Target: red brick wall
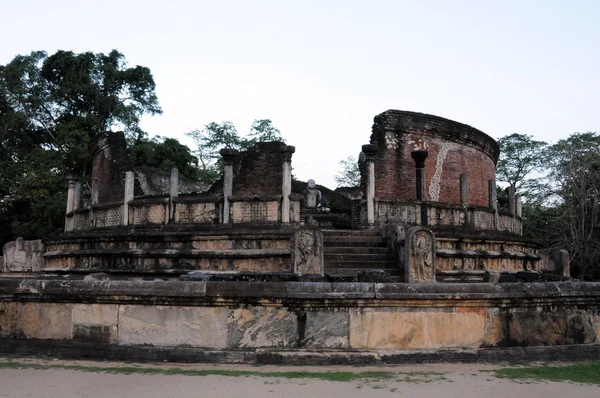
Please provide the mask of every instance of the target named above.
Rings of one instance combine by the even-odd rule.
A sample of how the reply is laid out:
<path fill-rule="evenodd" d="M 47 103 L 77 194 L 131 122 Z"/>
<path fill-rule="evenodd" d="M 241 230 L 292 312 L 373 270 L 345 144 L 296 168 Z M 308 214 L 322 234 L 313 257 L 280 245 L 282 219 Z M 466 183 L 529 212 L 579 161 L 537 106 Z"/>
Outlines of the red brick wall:
<path fill-rule="evenodd" d="M 430 153 L 425 163 L 426 185 L 426 197 L 428 201 L 435 201 L 460 204 L 460 174 L 466 174 L 468 183 L 468 203 L 474 205 L 489 206 L 488 180 L 495 178 L 495 164 L 494 157 L 497 157 L 497 147 L 491 138 L 471 127 L 434 116 L 395 111 L 389 111 L 376 117 L 371 141 L 377 144 L 379 150 L 375 162 L 375 196 L 382 199 L 399 200 L 416 200 L 416 173 L 414 161 L 411 157 L 411 151 L 418 149 L 425 149 Z"/>
<path fill-rule="evenodd" d="M 248 151 L 240 153 L 240 159 L 234 167 L 233 190 L 233 195 L 246 197 L 257 196 L 259 197 L 264 196 L 281 195 L 282 191 L 283 171 L 283 166 L 285 155 L 282 151 L 286 144 L 279 142 L 261 142 L 252 147 Z"/>

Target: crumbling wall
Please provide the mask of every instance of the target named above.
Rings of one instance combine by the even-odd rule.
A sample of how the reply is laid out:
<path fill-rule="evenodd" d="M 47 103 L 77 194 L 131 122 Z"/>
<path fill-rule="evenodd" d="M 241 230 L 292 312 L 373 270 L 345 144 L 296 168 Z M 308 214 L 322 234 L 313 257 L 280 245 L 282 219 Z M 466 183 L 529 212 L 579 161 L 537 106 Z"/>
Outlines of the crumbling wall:
<path fill-rule="evenodd" d="M 375 196 L 382 199 L 393 200 L 416 200 L 415 165 L 411 155 L 412 151 L 420 149 L 427 150 L 429 155 L 425 162 L 425 182 L 426 200 L 460 204 L 460 174 L 466 174 L 468 186 L 468 203 L 474 205 L 489 206 L 488 180 L 495 179 L 495 165 L 499 152 L 496 142 L 484 133 L 469 126 L 439 117 L 411 112 L 389 110 L 375 117 L 371 142 L 379 147 L 375 160 Z"/>
<path fill-rule="evenodd" d="M 286 145 L 281 142 L 260 142 L 255 145 L 244 152 L 240 153 L 240 157 L 234 168 L 233 189 L 233 195 L 242 197 L 261 196 L 260 197 L 281 195 L 283 178 L 283 164 L 285 160 L 285 151 Z"/>
<path fill-rule="evenodd" d="M 135 191 L 135 196 L 161 196 L 170 194 L 170 173 L 151 169 L 147 167 L 135 167 L 136 178 Z M 200 193 L 206 192 L 210 187 L 209 183 L 199 180 L 188 178 L 179 174 L 179 194 Z"/>
<path fill-rule="evenodd" d="M 45 250 L 41 240 L 24 240 L 21 238 L 16 239 L 18 240 L 6 243 L 3 248 L 2 272 L 39 272 L 43 267 L 43 255 Z"/>
<path fill-rule="evenodd" d="M 129 156 L 125 137 L 123 132 L 105 132 L 97 135 L 90 141 L 89 148 L 92 155 L 92 204 L 99 204 L 122 201 L 124 196 L 124 172 L 133 170 L 133 165 Z"/>

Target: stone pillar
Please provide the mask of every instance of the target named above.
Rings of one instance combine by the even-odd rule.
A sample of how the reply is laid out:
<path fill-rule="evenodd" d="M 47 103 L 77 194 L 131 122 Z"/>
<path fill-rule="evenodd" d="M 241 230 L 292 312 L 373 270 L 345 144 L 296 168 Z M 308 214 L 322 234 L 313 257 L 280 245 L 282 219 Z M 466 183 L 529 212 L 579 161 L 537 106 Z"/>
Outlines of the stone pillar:
<path fill-rule="evenodd" d="M 369 226 L 374 225 L 375 221 L 375 205 L 374 201 L 375 197 L 375 179 L 374 164 L 375 156 L 378 150 L 376 145 L 372 144 L 362 145 L 362 151 L 365 155 L 365 163 L 367 172 L 366 191 L 367 217 L 367 222 Z"/>
<path fill-rule="evenodd" d="M 285 146 L 282 150 L 284 157 L 283 167 L 282 190 L 281 218 L 281 223 L 290 223 L 290 196 L 292 187 L 291 162 L 292 156 L 295 151 L 295 146 Z"/>
<path fill-rule="evenodd" d="M 71 213 L 75 210 L 76 194 L 76 187 L 78 182 L 79 182 L 77 177 L 70 174 L 67 178 L 68 188 L 67 195 L 66 214 L 70 216 L 65 217 L 65 232 L 70 231 L 74 229 L 73 220 L 73 216 Z M 76 199 L 79 200 L 79 198 Z"/>
<path fill-rule="evenodd" d="M 509 186 L 507 189 L 508 195 L 508 211 L 510 215 L 514 216 L 515 214 L 515 190 L 513 186 Z"/>
<path fill-rule="evenodd" d="M 224 148 L 220 150 L 220 153 L 223 158 L 224 169 L 223 180 L 223 200 L 222 219 L 222 223 L 227 224 L 230 222 L 230 205 L 229 198 L 233 192 L 233 167 L 235 159 L 239 153 L 239 151 L 234 149 L 228 148 Z"/>
<path fill-rule="evenodd" d="M 489 202 L 489 206 L 493 211 L 493 226 L 494 230 L 498 230 L 499 217 L 498 216 L 498 203 L 497 198 L 496 179 L 491 179 L 493 180 L 488 180 Z"/>
<path fill-rule="evenodd" d="M 168 208 L 169 213 L 168 220 L 169 218 L 169 223 L 173 223 L 175 216 L 175 207 L 176 205 L 174 199 L 178 197 L 179 189 L 179 173 L 177 168 L 172 168 L 170 173 L 169 205 L 169 210 Z"/>
<path fill-rule="evenodd" d="M 521 218 L 522 216 L 522 198 L 520 194 L 516 194 L 515 197 L 515 213 L 517 217 Z"/>
<path fill-rule="evenodd" d="M 75 182 L 74 192 L 73 203 L 73 210 L 76 210 L 80 208 L 81 202 L 81 198 L 82 186 L 80 181 L 79 180 Z"/>
<path fill-rule="evenodd" d="M 428 209 L 425 203 L 426 199 L 425 186 L 425 161 L 428 156 L 428 151 L 424 150 L 417 150 L 411 152 L 411 156 L 415 162 L 416 172 L 416 186 L 417 200 L 422 202 L 420 206 L 421 208 L 421 225 L 428 225 Z"/>
<path fill-rule="evenodd" d="M 496 180 L 488 180 L 489 201 L 489 207 L 493 209 L 495 211 L 497 211 L 497 195 L 496 184 Z"/>
<path fill-rule="evenodd" d="M 122 215 L 122 225 L 129 225 L 129 202 L 134 199 L 134 190 L 135 174 L 133 171 L 125 172 L 124 199 Z"/>
<path fill-rule="evenodd" d="M 460 201 L 461 205 L 466 206 L 468 203 L 468 184 L 467 175 L 465 174 L 461 174 L 460 177 Z"/>

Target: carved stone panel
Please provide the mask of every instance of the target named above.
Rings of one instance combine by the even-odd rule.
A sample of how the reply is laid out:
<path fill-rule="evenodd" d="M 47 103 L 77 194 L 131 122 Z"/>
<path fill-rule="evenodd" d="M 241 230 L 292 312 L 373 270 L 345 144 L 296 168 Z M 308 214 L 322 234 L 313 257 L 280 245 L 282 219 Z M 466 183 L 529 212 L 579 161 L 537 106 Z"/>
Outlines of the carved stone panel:
<path fill-rule="evenodd" d="M 435 282 L 435 255 L 436 251 L 434 234 L 429 229 L 422 227 L 413 227 L 406 232 L 405 249 L 405 281 L 410 283 L 429 282 Z"/>
<path fill-rule="evenodd" d="M 299 275 L 310 274 L 315 274 L 324 275 L 323 242 L 323 235 L 319 228 L 313 225 L 307 225 L 298 229 L 294 235 L 292 252 L 294 268 L 294 272 Z"/>

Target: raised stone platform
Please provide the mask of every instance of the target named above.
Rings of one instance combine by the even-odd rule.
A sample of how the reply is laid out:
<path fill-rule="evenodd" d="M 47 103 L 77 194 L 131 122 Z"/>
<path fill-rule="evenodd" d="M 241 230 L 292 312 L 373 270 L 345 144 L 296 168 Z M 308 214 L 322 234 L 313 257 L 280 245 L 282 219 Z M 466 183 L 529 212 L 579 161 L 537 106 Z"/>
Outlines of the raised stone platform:
<path fill-rule="evenodd" d="M 304 356 L 306 362 L 345 362 L 400 361 L 426 354 L 420 358 L 465 360 L 494 359 L 490 352 L 500 352 L 498 359 L 515 356 L 543 359 L 567 349 L 557 348 L 553 351 L 542 346 L 560 346 L 584 353 L 597 353 L 600 340 L 600 284 L 579 282 L 543 283 L 461 284 L 262 282 L 207 282 L 116 280 L 72 280 L 66 279 L 5 277 L 0 279 L 0 349 L 4 352 L 27 352 L 27 346 L 38 347 L 44 352 L 96 355 L 113 359 L 130 353 L 150 359 L 201 361 L 296 363 Z"/>

